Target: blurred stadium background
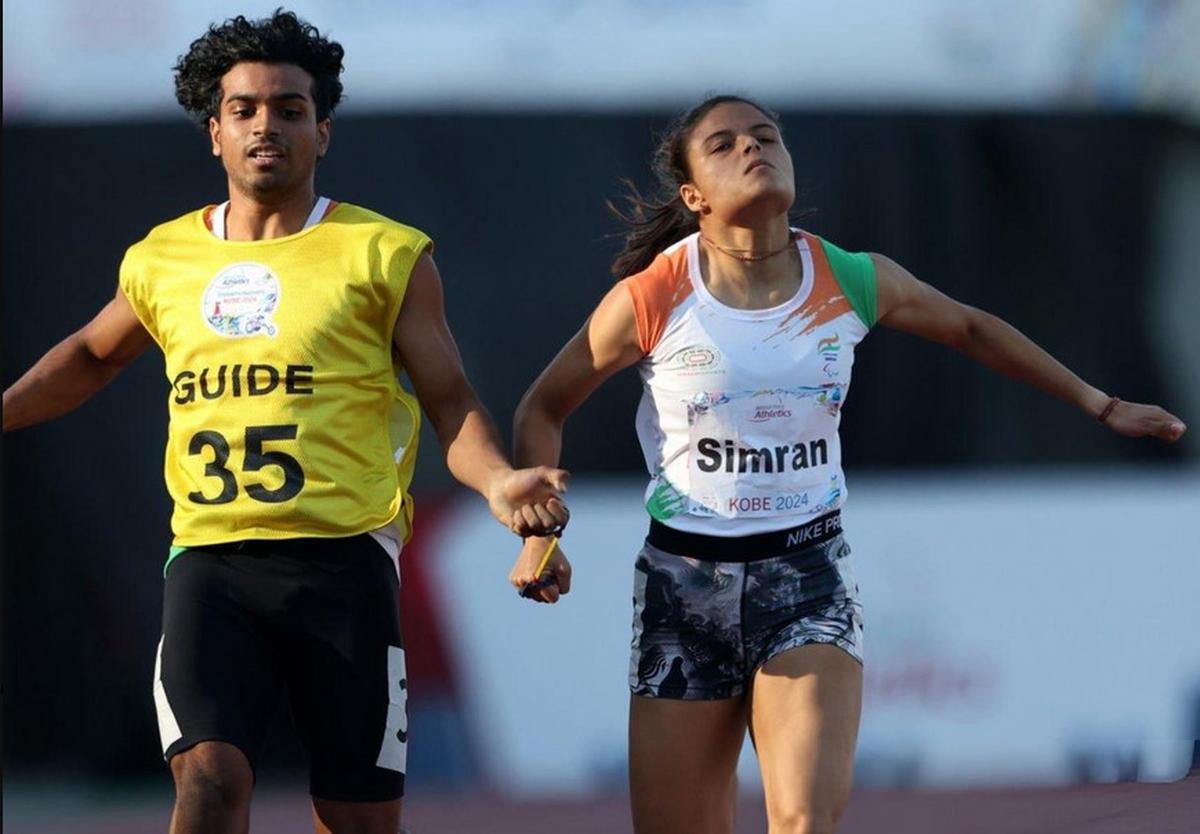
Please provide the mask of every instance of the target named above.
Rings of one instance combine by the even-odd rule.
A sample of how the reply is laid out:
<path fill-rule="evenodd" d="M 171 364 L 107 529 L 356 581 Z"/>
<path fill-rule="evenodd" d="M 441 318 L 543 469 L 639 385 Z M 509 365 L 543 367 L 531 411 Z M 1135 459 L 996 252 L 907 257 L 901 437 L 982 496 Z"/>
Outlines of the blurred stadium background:
<path fill-rule="evenodd" d="M 1161 403 L 1193 424 L 1176 447 L 1119 439 L 1059 403 L 988 374 L 948 351 L 879 331 L 860 349 L 843 434 L 851 496 L 846 519 L 867 607 L 867 694 L 849 831 L 1183 832 L 1200 817 L 1200 779 L 1187 779 L 1200 722 L 1200 1 L 1136 0 L 860 0 L 492 0 L 312 1 L 290 6 L 347 47 L 346 101 L 336 118 L 332 151 L 318 173 L 318 192 L 365 205 L 430 232 L 447 286 L 448 315 L 477 389 L 506 432 L 519 395 L 605 292 L 616 229 L 603 206 L 626 176 L 646 185 L 654 130 L 709 91 L 746 92 L 781 112 L 810 229 L 848 248 L 885 252 L 951 295 L 1006 317 L 1094 384 L 1128 399 Z M 476 500 L 455 489 L 428 434 L 416 479 L 418 530 L 404 557 L 404 599 L 411 685 L 409 827 L 416 831 L 626 831 L 624 756 L 630 559 L 643 533 L 642 464 L 631 425 L 638 384 L 632 372 L 608 385 L 570 421 L 563 463 L 574 471 L 573 526 L 564 544 L 576 567 L 576 589 L 557 607 L 519 604 L 504 580 L 516 549 Z M 160 357 L 148 355 L 76 415 L 4 438 L 4 829 L 15 832 L 162 831 L 172 801 L 149 698 L 170 512 L 161 477 L 166 385 Z M 5 386 L 111 297 L 122 252 L 155 224 L 223 196 L 224 177 L 173 99 L 170 66 L 210 21 L 270 13 L 273 2 L 21 0 L 4 4 L 3 353 Z M 283 715 L 262 769 L 255 831 L 307 828 L 302 758 Z M 744 756 L 742 831 L 764 830 L 757 777 Z"/>

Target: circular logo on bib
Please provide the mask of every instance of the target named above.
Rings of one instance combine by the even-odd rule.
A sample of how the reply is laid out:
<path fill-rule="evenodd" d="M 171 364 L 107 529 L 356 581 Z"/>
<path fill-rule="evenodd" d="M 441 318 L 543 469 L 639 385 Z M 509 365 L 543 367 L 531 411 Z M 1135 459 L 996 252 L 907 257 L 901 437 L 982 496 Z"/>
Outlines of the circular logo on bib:
<path fill-rule="evenodd" d="M 209 327 L 219 334 L 227 337 L 236 338 L 263 334 L 274 337 L 278 331 L 271 318 L 278 306 L 280 291 L 279 280 L 266 266 L 253 262 L 240 262 L 224 268 L 209 283 L 202 300 L 202 314 Z"/>

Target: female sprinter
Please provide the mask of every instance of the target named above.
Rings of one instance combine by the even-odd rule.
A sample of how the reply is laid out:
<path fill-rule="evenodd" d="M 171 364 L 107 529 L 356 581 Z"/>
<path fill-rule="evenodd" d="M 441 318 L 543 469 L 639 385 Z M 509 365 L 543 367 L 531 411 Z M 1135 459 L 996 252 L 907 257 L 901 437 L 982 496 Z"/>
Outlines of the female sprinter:
<path fill-rule="evenodd" d="M 1065 400 L 1120 434 L 1175 441 L 1186 431 L 1183 422 L 1156 406 L 1124 402 L 1088 385 L 1004 321 L 942 295 L 881 254 L 847 253 L 815 235 L 788 227 L 794 195 L 793 165 L 774 115 L 746 99 L 721 95 L 701 103 L 677 121 L 656 151 L 655 170 L 664 192 L 656 203 L 632 194 L 631 231 L 613 269 L 620 280 L 524 396 L 515 419 L 517 465 L 558 465 L 565 418 L 612 373 L 637 363 L 645 386 L 635 423 L 652 479 L 645 494 L 651 529 L 636 562 L 629 745 L 633 821 L 638 834 L 732 832 L 737 761 L 747 725 L 755 742 L 772 832 L 833 832 L 850 792 L 862 689 L 861 608 L 838 513 L 845 496 L 837 425 L 850 380 L 854 346 L 878 323 L 946 344 L 991 368 Z M 528 539 L 510 579 L 540 601 L 554 602 L 569 583 L 569 565 L 560 554 L 540 577 L 537 569 L 549 539 Z"/>

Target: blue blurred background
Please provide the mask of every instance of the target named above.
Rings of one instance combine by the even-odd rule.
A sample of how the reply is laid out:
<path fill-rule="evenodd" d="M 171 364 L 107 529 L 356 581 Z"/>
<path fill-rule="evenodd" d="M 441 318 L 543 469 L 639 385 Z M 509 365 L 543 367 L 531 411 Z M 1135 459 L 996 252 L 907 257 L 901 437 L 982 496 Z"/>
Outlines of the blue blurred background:
<path fill-rule="evenodd" d="M 1200 280 L 1200 2 L 1185 0 L 825 1 L 747 0 L 398 0 L 293 3 L 292 8 L 346 47 L 346 94 L 317 183 L 320 194 L 364 205 L 430 232 L 446 284 L 448 317 L 479 393 L 507 434 L 518 397 L 606 291 L 619 230 L 603 208 L 625 176 L 647 186 L 655 130 L 711 91 L 747 93 L 780 113 L 797 172 L 803 225 L 848 249 L 884 252 L 948 294 L 1007 318 L 1093 384 L 1130 400 L 1160 403 L 1194 425 L 1177 446 L 1118 438 L 1060 403 L 989 374 L 947 350 L 880 330 L 860 348 L 842 430 L 850 490 L 847 523 L 867 604 L 867 696 L 859 754 L 859 786 L 939 788 L 1176 779 L 1189 769 L 1200 720 Z M 504 795 L 518 801 L 600 801 L 624 791 L 624 716 L 630 562 L 646 525 L 638 500 L 645 472 L 631 424 L 639 386 L 630 372 L 608 384 L 569 422 L 563 462 L 574 472 L 573 529 L 563 544 L 576 564 L 576 590 L 555 608 L 518 605 L 505 582 L 514 544 L 489 526 L 480 501 L 456 490 L 428 434 L 415 482 L 419 526 L 404 556 L 404 599 L 411 682 L 411 797 Z M 159 356 L 146 356 L 75 415 L 3 439 L 5 825 L 28 831 L 60 831 L 116 802 L 161 827 L 171 797 L 149 697 L 170 511 L 161 476 L 167 384 Z M 223 173 L 174 101 L 170 66 L 211 21 L 269 14 L 274 4 L 167 0 L 24 0 L 4 5 L 3 370 L 5 386 L 112 297 L 122 252 L 159 222 L 225 197 Z M 304 786 L 302 756 L 282 715 L 259 779 L 289 797 Z M 550 702 L 562 735 L 525 732 Z M 748 756 L 742 770 L 750 809 L 757 782 Z"/>

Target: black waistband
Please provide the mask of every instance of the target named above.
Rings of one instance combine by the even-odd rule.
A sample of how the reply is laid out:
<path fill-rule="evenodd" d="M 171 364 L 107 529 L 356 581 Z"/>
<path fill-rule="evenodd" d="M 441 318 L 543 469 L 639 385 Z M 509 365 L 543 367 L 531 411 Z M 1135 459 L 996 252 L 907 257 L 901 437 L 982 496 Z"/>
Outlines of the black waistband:
<path fill-rule="evenodd" d="M 824 542 L 840 534 L 842 530 L 840 510 L 835 511 L 798 526 L 775 531 L 744 536 L 721 537 L 675 530 L 652 519 L 646 541 L 655 547 L 669 553 L 710 561 L 749 562 L 778 556 Z"/>

